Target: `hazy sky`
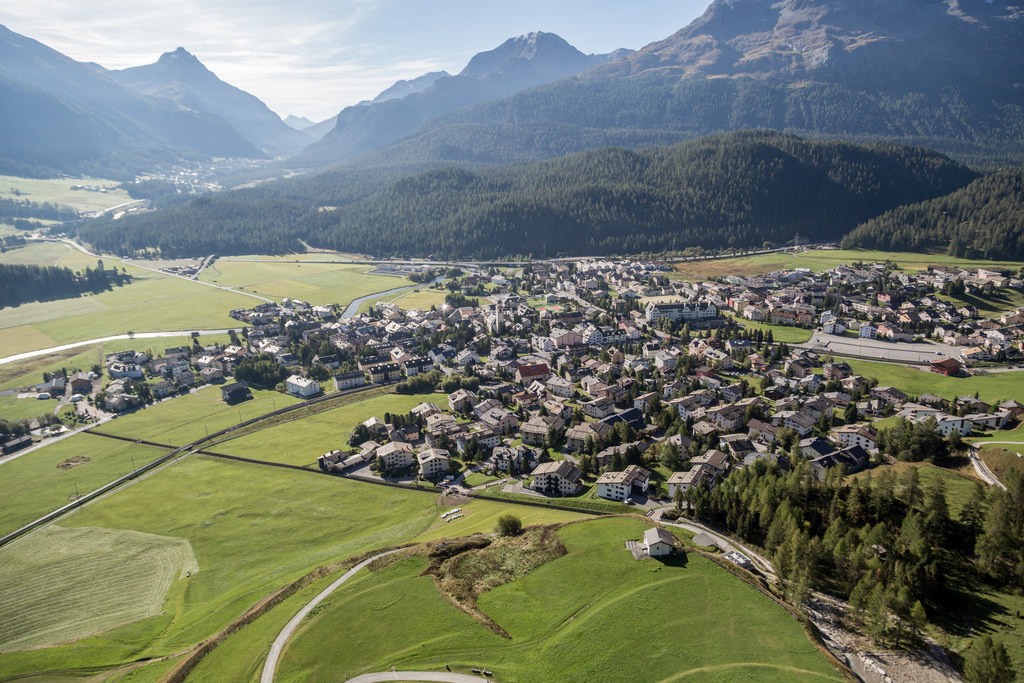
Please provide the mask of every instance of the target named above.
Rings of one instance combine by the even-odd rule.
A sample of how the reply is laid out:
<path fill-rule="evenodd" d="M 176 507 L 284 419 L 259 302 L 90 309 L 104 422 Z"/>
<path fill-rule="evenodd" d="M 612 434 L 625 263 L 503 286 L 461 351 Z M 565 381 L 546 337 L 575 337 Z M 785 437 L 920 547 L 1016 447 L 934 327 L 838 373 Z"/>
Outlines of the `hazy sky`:
<path fill-rule="evenodd" d="M 492 0 L 29 0 L 0 2 L 0 23 L 80 61 L 96 62 L 110 69 L 153 63 L 162 53 L 181 46 L 193 53 L 219 77 L 259 97 L 280 115 L 297 114 L 320 120 L 359 100 L 371 98 L 395 81 L 442 69 L 455 74 L 475 53 L 494 48 L 509 37 L 538 30 L 557 33 L 585 53 L 607 52 L 620 47 L 637 48 L 672 34 L 703 12 L 711 0 L 508 0 L 499 3 Z"/>

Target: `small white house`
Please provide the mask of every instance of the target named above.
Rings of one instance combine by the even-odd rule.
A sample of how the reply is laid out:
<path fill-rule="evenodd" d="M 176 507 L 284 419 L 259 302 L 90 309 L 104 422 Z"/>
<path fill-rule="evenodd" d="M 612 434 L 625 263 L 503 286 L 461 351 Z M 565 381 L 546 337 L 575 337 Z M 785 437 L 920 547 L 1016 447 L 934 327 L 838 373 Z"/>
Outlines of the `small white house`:
<path fill-rule="evenodd" d="M 673 553 L 675 549 L 676 541 L 673 535 L 665 529 L 659 527 L 655 527 L 647 530 L 644 535 L 643 546 L 649 557 L 667 556 Z"/>

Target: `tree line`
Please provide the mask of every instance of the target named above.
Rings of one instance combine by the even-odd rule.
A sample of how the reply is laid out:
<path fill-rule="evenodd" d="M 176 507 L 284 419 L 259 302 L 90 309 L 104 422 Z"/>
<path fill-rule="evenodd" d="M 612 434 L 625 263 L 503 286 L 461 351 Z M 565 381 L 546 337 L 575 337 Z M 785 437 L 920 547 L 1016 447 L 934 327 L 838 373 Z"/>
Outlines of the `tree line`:
<path fill-rule="evenodd" d="M 76 272 L 66 267 L 33 265 L 0 264 L 0 308 L 38 301 L 49 301 L 58 299 L 75 297 L 87 293 L 97 293 L 111 289 L 115 285 L 119 286 L 130 279 L 129 275 L 105 269 L 100 264 L 96 268 L 86 267 L 84 271 Z"/>
<path fill-rule="evenodd" d="M 946 194 L 978 177 L 974 172 L 934 152 L 903 146 L 814 141 L 772 132 L 744 132 L 713 136 L 668 147 L 639 151 L 606 149 L 513 168 L 477 171 L 466 168 L 442 168 L 401 178 L 383 172 L 375 189 L 363 181 L 356 190 L 329 189 L 331 177 L 310 180 L 318 191 L 294 181 L 281 188 L 208 196 L 157 212 L 91 223 L 81 228 L 81 237 L 101 249 L 129 255 L 156 248 L 165 256 L 208 254 L 279 253 L 302 249 L 300 239 L 316 247 L 369 253 L 379 256 L 424 255 L 491 258 L 513 254 L 541 256 L 654 252 L 687 248 L 758 247 L 789 242 L 796 232 L 820 241 L 836 240 L 860 223 L 898 205 Z"/>
<path fill-rule="evenodd" d="M 844 238 L 842 246 L 852 248 L 870 248 L 894 251 L 919 251 L 943 248 L 950 256 L 990 259 L 1024 259 L 1024 169 L 1017 168 L 982 177 L 948 195 L 892 209 L 858 227 Z"/>

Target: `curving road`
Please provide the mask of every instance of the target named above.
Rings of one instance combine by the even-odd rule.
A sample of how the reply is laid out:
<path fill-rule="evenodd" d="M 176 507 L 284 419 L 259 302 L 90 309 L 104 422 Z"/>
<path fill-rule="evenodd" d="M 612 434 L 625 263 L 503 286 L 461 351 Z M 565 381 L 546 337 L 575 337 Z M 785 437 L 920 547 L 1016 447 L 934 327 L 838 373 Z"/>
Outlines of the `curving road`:
<path fill-rule="evenodd" d="M 978 445 L 972 445 L 968 450 L 968 455 L 975 470 L 979 477 L 988 484 L 1000 488 L 1005 491 L 1006 487 L 990 469 L 980 456 Z M 1020 446 L 1021 444 L 1017 442 L 1006 442 L 995 441 L 982 444 L 986 446 L 991 445 L 1010 444 Z"/>
<path fill-rule="evenodd" d="M 314 609 L 339 587 L 375 560 L 393 554 L 399 550 L 391 550 L 373 556 L 356 565 L 332 583 L 308 603 L 288 622 L 275 639 L 270 650 L 261 675 L 261 683 L 273 683 L 278 662 L 285 646 L 301 623 L 308 615 Z M 452 680 L 450 679 L 424 679 L 415 678 L 406 680 Z M 404 680 L 392 678 L 378 680 Z"/>
<path fill-rule="evenodd" d="M 479 683 L 484 680 L 494 680 L 477 676 L 447 672 L 413 671 L 391 671 L 366 674 L 349 679 L 346 683 L 383 683 L 389 681 L 423 681 L 449 683 Z"/>

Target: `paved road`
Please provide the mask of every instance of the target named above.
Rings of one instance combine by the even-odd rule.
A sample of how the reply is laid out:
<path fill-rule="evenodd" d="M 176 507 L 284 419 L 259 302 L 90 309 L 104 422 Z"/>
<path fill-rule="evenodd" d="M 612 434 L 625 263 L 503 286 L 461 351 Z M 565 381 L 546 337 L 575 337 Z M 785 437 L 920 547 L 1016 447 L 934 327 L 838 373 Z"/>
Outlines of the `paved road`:
<path fill-rule="evenodd" d="M 1001 482 L 980 457 L 977 445 L 973 445 L 967 452 L 976 472 L 981 479 L 990 485 L 1006 490 L 1006 486 Z M 1015 442 L 1005 442 L 995 441 L 993 442 L 987 442 L 983 445 L 989 445 L 1012 444 L 1018 446 L 1022 444 Z"/>
<path fill-rule="evenodd" d="M 679 527 L 696 534 L 704 534 L 710 537 L 723 552 L 737 551 L 742 553 L 752 560 L 761 572 L 771 579 L 775 578 L 774 568 L 771 562 L 760 554 L 741 544 L 736 541 L 727 538 L 704 526 L 690 520 L 673 522 L 660 520 L 660 513 L 664 508 L 655 514 L 658 522 L 667 526 Z"/>
<path fill-rule="evenodd" d="M 274 641 L 264 666 L 261 677 L 261 683 L 273 683 L 278 662 L 285 646 L 295 631 L 308 614 L 339 587 L 376 559 L 386 556 L 398 551 L 394 550 L 375 555 L 359 563 L 321 592 L 301 609 L 286 625 L 277 636 Z M 450 679 L 376 679 L 374 680 L 452 680 Z"/>
<path fill-rule="evenodd" d="M 195 331 L 200 337 L 207 335 L 228 334 L 229 329 L 216 330 L 163 331 L 157 332 L 138 332 L 131 334 L 121 334 L 81 341 L 43 349 L 31 351 L 0 358 L 0 365 L 6 364 L 58 352 L 110 341 L 128 339 L 140 339 L 170 337 L 190 337 Z M 241 328 L 234 328 L 236 332 Z"/>
<path fill-rule="evenodd" d="M 388 671 L 361 675 L 354 678 L 348 679 L 347 683 L 382 683 L 388 681 L 423 681 L 451 683 L 479 683 L 484 680 L 494 680 L 477 676 L 447 672 L 409 671 Z"/>

